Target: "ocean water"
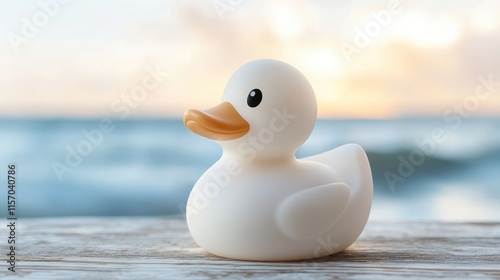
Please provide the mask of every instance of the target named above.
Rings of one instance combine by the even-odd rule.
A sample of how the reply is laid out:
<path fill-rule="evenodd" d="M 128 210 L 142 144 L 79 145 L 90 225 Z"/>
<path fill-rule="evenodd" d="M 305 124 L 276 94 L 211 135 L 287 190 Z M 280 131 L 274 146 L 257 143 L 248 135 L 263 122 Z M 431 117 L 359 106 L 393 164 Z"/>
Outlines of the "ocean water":
<path fill-rule="evenodd" d="M 218 145 L 187 130 L 180 119 L 158 119 L 112 120 L 110 126 L 114 130 L 101 136 L 92 133 L 99 128 L 101 120 L 48 119 L 1 119 L 0 124 L 0 194 L 0 214 L 5 218 L 7 210 L 7 164 L 17 163 L 16 215 L 22 217 L 98 215 L 103 216 L 140 215 L 182 215 L 189 192 L 199 176 L 221 156 L 221 150 Z M 347 143 L 358 143 L 368 152 L 374 180 L 374 198 L 371 219 L 384 220 L 415 219 L 464 220 L 492 220 L 500 218 L 500 119 L 464 119 L 459 123 L 448 123 L 442 119 L 415 119 L 388 120 L 319 120 L 309 139 L 297 153 L 298 157 L 316 154 Z M 74 156 L 74 151 L 82 151 L 84 156 Z M 89 145 L 89 138 L 95 142 Z"/>

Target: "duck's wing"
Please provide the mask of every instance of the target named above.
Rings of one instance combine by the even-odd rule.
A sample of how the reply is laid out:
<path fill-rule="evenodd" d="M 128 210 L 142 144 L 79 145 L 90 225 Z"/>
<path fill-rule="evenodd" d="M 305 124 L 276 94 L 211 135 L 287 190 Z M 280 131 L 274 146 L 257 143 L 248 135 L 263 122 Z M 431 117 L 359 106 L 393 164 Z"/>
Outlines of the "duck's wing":
<path fill-rule="evenodd" d="M 351 193 L 351 198 L 362 193 L 369 197 L 370 202 L 373 191 L 373 185 L 371 171 L 368 159 L 365 152 L 362 147 L 356 144 L 346 144 L 335 149 L 316 155 L 301 159 L 304 160 L 313 161 L 322 163 L 332 167 L 337 173 L 341 177 L 341 181 L 348 185 Z"/>
<path fill-rule="evenodd" d="M 361 233 L 365 226 L 369 216 L 371 208 L 373 193 L 373 184 L 370 166 L 365 152 L 359 145 L 353 144 L 348 144 L 327 152 L 304 159 L 323 163 L 330 166 L 338 173 L 340 180 L 348 185 L 350 192 L 349 202 L 344 212 L 333 228 L 328 233 L 341 239 L 342 248 L 345 248 L 354 242 Z"/>
<path fill-rule="evenodd" d="M 278 226 L 283 233 L 287 236 L 294 239 L 307 239 L 316 237 L 330 229 L 342 215 L 345 210 L 349 200 L 350 191 L 346 184 L 342 183 L 332 183 L 303 190 L 293 194 L 283 200 L 278 207 L 276 214 L 276 218 Z"/>

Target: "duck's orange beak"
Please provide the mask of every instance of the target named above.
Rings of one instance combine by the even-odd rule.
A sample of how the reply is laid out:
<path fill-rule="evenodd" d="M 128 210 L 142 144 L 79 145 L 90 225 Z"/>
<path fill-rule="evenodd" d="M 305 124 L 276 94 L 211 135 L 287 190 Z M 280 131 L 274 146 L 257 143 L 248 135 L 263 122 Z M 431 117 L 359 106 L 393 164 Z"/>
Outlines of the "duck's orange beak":
<path fill-rule="evenodd" d="M 213 140 L 231 140 L 239 138 L 246 134 L 250 129 L 248 122 L 243 118 L 229 102 L 223 102 L 217 106 L 203 111 L 191 109 L 186 111 L 183 118 L 185 126 L 195 133 Z"/>

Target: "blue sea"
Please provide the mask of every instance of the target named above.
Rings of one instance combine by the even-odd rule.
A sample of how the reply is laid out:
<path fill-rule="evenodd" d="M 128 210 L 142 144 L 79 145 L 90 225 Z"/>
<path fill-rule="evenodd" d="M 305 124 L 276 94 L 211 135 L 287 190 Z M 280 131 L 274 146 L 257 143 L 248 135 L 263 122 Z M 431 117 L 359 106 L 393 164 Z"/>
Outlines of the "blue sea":
<path fill-rule="evenodd" d="M 7 165 L 16 163 L 16 216 L 21 217 L 67 216 L 182 215 L 189 192 L 199 176 L 220 157 L 222 151 L 218 145 L 187 130 L 180 119 L 151 119 L 111 120 L 102 124 L 100 119 L 1 119 L 0 125 L 0 212 L 2 217 L 7 216 Z M 500 218 L 500 119 L 462 119 L 460 123 L 449 123 L 439 118 L 410 118 L 390 120 L 319 120 L 310 138 L 298 152 L 298 157 L 316 154 L 347 143 L 359 143 L 367 152 L 374 177 L 374 198 L 371 219 L 384 220 L 414 219 L 463 220 L 494 220 Z M 103 124 L 107 130 L 101 137 L 94 132 Z"/>

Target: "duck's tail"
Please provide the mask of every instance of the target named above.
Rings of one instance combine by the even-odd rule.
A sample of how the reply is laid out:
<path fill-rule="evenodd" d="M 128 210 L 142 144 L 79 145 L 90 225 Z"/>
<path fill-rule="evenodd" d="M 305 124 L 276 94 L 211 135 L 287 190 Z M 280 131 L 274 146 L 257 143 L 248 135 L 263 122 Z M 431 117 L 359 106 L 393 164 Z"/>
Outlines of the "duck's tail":
<path fill-rule="evenodd" d="M 331 234 L 330 238 L 335 237 L 336 240 L 342 240 L 341 244 L 348 244 L 347 247 L 356 240 L 364 229 L 370 213 L 373 195 L 373 182 L 369 162 L 365 152 L 362 147 L 356 144 L 347 144 L 330 151 L 304 159 L 323 163 L 329 165 L 337 171 L 343 182 L 347 184 L 350 190 L 350 194 L 349 203 L 344 213 L 332 229 L 326 233 L 326 237 Z M 346 248 L 338 248 L 340 251 Z"/>

